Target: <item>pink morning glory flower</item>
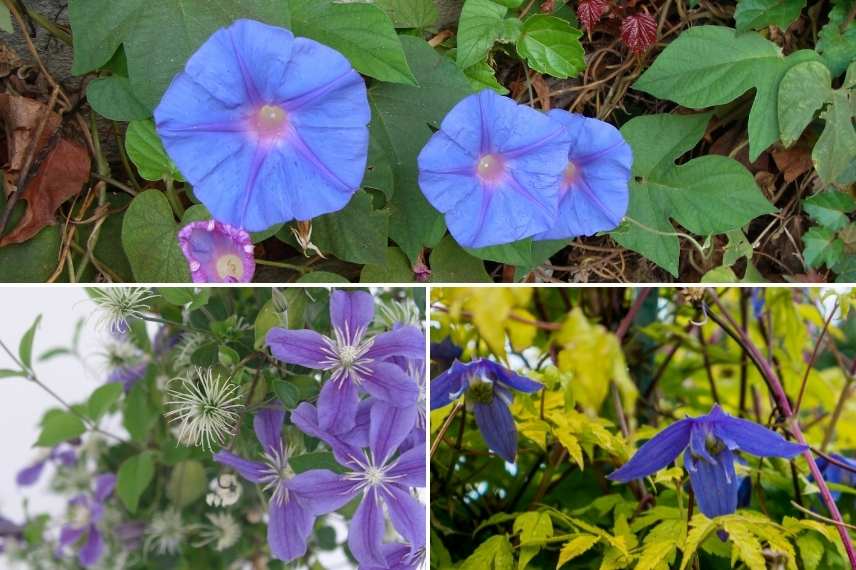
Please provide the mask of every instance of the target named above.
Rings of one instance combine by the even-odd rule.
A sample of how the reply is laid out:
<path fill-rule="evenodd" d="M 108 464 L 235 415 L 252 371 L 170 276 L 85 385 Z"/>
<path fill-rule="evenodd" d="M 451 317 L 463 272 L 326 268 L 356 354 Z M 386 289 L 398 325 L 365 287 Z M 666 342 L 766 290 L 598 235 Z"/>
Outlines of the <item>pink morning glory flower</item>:
<path fill-rule="evenodd" d="M 192 56 L 165 93 L 154 114 L 157 130 L 169 155 L 215 219 L 251 231 L 260 231 L 291 219 L 306 220 L 343 208 L 361 183 L 367 160 L 370 112 L 364 81 L 340 52 L 312 40 L 294 36 L 289 30 L 243 19 L 215 32 Z"/>
<path fill-rule="evenodd" d="M 254 247 L 250 236 L 247 232 L 217 221 L 193 221 L 178 232 L 178 241 L 190 268 L 193 281 L 199 283 L 208 283 L 221 282 L 226 283 L 251 282 L 255 269 Z"/>

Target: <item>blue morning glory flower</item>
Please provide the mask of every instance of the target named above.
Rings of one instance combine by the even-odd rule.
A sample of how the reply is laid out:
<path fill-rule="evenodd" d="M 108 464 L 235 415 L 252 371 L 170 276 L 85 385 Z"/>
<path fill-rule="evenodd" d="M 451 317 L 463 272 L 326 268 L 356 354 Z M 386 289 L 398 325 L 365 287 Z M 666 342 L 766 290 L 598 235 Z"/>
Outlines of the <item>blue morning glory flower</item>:
<path fill-rule="evenodd" d="M 360 185 L 366 167 L 370 113 L 364 81 L 340 52 L 307 38 L 295 37 L 289 30 L 250 20 L 240 20 L 216 32 L 197 50 L 171 84 L 154 113 L 157 130 L 168 153 L 215 219 L 249 231 L 259 231 L 291 219 L 306 220 L 343 208 Z"/>
<path fill-rule="evenodd" d="M 465 364 L 456 360 L 449 369 L 431 381 L 431 410 L 446 406 L 464 393 L 467 409 L 473 411 L 477 424 L 488 447 L 511 464 L 515 461 L 517 448 L 517 432 L 515 423 L 509 407 L 513 399 L 512 389 L 528 393 L 536 392 L 544 387 L 540 383 L 514 373 L 497 363 L 486 359 L 478 359 Z"/>
<path fill-rule="evenodd" d="M 550 112 L 549 117 L 564 126 L 563 141 L 571 145 L 560 191 L 559 213 L 555 224 L 547 231 L 537 235 L 534 239 L 564 239 L 579 236 L 589 236 L 601 231 L 608 231 L 617 227 L 626 213 L 629 200 L 629 182 L 633 157 L 631 149 L 617 128 L 606 122 L 557 109 Z"/>
<path fill-rule="evenodd" d="M 734 464 L 736 459 L 735 450 L 762 457 L 778 457 L 791 458 L 806 450 L 807 446 L 789 442 L 778 434 L 756 423 L 731 416 L 723 411 L 718 405 L 714 405 L 708 415 L 695 418 L 686 418 L 671 424 L 642 446 L 624 466 L 607 476 L 611 480 L 625 482 L 645 477 L 667 466 L 684 450 L 685 468 L 689 471 L 691 485 L 701 512 L 710 518 L 735 512 L 737 507 L 739 480 L 735 473 Z"/>
<path fill-rule="evenodd" d="M 422 150 L 418 158 L 420 188 L 427 199 L 436 209 L 445 214 L 445 221 L 453 237 L 463 246 L 475 248 L 513 242 L 550 230 L 555 224 L 558 211 L 560 185 L 568 162 L 569 142 L 562 139 L 563 131 L 561 125 L 544 114 L 487 89 L 463 99 L 447 114 L 438 130 Z"/>
<path fill-rule="evenodd" d="M 830 457 L 838 463 L 838 464 L 821 457 L 816 460 L 817 465 L 823 475 L 826 482 L 844 485 L 852 487 L 856 487 L 856 460 L 837 454 L 830 454 Z M 841 497 L 841 491 L 832 490 L 831 494 L 836 501 Z"/>

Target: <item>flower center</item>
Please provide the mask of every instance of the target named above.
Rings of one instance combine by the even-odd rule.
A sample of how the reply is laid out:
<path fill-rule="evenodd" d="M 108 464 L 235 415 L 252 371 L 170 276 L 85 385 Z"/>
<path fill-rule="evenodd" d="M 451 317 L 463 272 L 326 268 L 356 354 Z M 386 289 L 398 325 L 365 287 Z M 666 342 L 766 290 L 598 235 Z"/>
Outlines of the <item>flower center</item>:
<path fill-rule="evenodd" d="M 384 480 L 384 474 L 383 470 L 375 466 L 369 466 L 366 470 L 364 474 L 365 480 L 368 485 L 372 487 L 382 484 Z"/>
<path fill-rule="evenodd" d="M 505 170 L 505 163 L 501 156 L 492 154 L 485 154 L 479 160 L 477 166 L 477 174 L 483 181 L 494 182 L 501 178 Z"/>
<path fill-rule="evenodd" d="M 359 356 L 358 347 L 350 345 L 345 345 L 340 347 L 339 352 L 339 358 L 343 368 L 351 368 Z"/>
<path fill-rule="evenodd" d="M 272 492 L 272 501 L 282 504 L 288 502 L 288 489 L 285 483 L 295 476 L 295 472 L 290 466 L 288 459 L 290 454 L 288 450 L 276 449 L 264 455 L 263 460 L 266 467 L 262 475 L 262 481 L 266 483 L 265 489 Z"/>
<path fill-rule="evenodd" d="M 573 162 L 569 161 L 567 165 L 564 173 L 563 184 L 565 186 L 569 186 L 573 183 L 575 179 L 578 174 L 578 168 Z"/>
<path fill-rule="evenodd" d="M 237 280 L 241 279 L 244 274 L 244 266 L 242 260 L 235 254 L 226 254 L 218 257 L 216 264 L 216 269 L 220 278 L 224 279 L 233 278 Z"/>
<path fill-rule="evenodd" d="M 495 396 L 493 383 L 492 382 L 479 379 L 472 379 L 467 393 L 467 398 L 473 402 L 487 405 L 492 403 Z"/>
<path fill-rule="evenodd" d="M 287 123 L 288 115 L 284 109 L 277 105 L 264 105 L 259 109 L 254 118 L 254 125 L 255 129 L 260 136 L 264 138 L 276 138 L 282 134 Z"/>
<path fill-rule="evenodd" d="M 705 440 L 705 446 L 708 452 L 713 456 L 715 456 L 722 452 L 726 447 L 722 441 L 721 441 L 711 433 L 707 433 Z"/>
<path fill-rule="evenodd" d="M 85 527 L 90 522 L 91 514 L 89 508 L 83 505 L 74 505 L 70 511 L 70 522 L 72 527 L 79 528 Z"/>

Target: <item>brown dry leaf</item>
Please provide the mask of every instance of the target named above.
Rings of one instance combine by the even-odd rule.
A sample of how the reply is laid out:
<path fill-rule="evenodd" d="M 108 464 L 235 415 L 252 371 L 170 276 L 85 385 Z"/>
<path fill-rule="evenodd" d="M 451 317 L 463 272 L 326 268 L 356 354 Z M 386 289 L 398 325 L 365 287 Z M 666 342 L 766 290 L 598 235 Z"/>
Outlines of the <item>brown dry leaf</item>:
<path fill-rule="evenodd" d="M 551 91 L 544 78 L 542 75 L 536 73 L 532 75 L 531 82 L 532 86 L 537 95 L 541 109 L 548 112 L 551 108 Z"/>
<path fill-rule="evenodd" d="M 786 183 L 792 182 L 801 175 L 810 170 L 813 166 L 810 150 L 802 146 L 797 146 L 789 149 L 777 149 L 772 151 L 772 155 L 776 165 L 783 174 Z"/>
<path fill-rule="evenodd" d="M 27 209 L 17 226 L 7 235 L 0 240 L 0 246 L 24 242 L 34 236 L 45 226 L 54 222 L 54 213 L 61 204 L 81 191 L 90 174 L 90 158 L 85 148 L 74 142 L 61 138 L 40 162 L 33 162 L 27 184 L 19 198 L 27 201 Z M 37 101 L 14 95 L 0 94 L 0 116 L 5 124 L 8 154 L 6 169 L 7 189 L 13 191 L 28 155 L 30 143 L 46 110 L 46 105 Z M 36 158 L 59 127 L 61 119 L 58 114 L 51 112 L 35 150 Z"/>

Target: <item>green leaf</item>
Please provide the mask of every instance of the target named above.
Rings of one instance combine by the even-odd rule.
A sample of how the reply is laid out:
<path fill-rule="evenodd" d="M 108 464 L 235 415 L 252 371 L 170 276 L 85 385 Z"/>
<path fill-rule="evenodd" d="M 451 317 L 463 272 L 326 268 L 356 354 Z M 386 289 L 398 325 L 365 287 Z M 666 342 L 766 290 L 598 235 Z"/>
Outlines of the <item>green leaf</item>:
<path fill-rule="evenodd" d="M 528 512 L 516 517 L 513 527 L 515 534 L 520 533 L 520 549 L 517 570 L 524 570 L 527 566 L 531 559 L 535 557 L 541 549 L 541 544 L 533 545 L 527 545 L 527 543 L 541 541 L 553 537 L 553 527 L 551 518 L 549 514 L 545 512 Z"/>
<path fill-rule="evenodd" d="M 819 568 L 824 554 L 825 548 L 823 541 L 812 533 L 806 533 L 799 536 L 796 541 L 804 567 L 807 568 Z"/>
<path fill-rule="evenodd" d="M 344 470 L 338 463 L 332 453 L 324 452 L 316 452 L 314 453 L 308 453 L 293 457 L 289 460 L 290 465 L 296 473 L 301 473 L 313 469 L 325 469 L 340 473 Z"/>
<path fill-rule="evenodd" d="M 0 8 L 0 30 L 9 33 L 14 33 L 14 29 L 12 23 L 12 17 L 8 7 L 3 4 Z"/>
<path fill-rule="evenodd" d="M 390 159 L 395 183 L 395 192 L 390 202 L 390 236 L 407 255 L 411 261 L 415 261 L 422 247 L 435 245 L 443 235 L 445 228 L 441 215 L 427 201 L 418 186 L 417 156 L 432 134 L 431 126 L 437 128 L 448 111 L 471 91 L 465 75 L 450 61 L 438 53 L 423 40 L 415 37 L 403 36 L 401 40 L 410 66 L 419 82 L 419 87 L 389 84 L 377 84 L 368 91 L 373 113 L 371 132 Z"/>
<path fill-rule="evenodd" d="M 686 116 L 659 114 L 636 117 L 621 127 L 622 134 L 632 147 L 634 155 L 633 174 L 630 185 L 630 202 L 628 217 L 644 225 L 626 222 L 611 234 L 620 244 L 644 255 L 674 275 L 678 275 L 679 242 L 670 220 L 674 220 L 693 233 L 704 236 L 723 233 L 738 229 L 758 216 L 776 211 L 757 187 L 751 174 L 737 161 L 722 156 L 706 155 L 675 166 L 675 160 L 694 147 L 704 134 L 710 114 Z M 653 140 L 659 141 L 655 146 L 649 143 Z"/>
<path fill-rule="evenodd" d="M 560 78 L 574 77 L 585 67 L 584 52 L 580 41 L 581 31 L 573 27 L 563 19 L 544 14 L 536 14 L 526 18 L 521 36 L 517 41 L 517 51 L 527 62 L 530 67 L 538 72 Z"/>
<path fill-rule="evenodd" d="M 827 67 L 820 62 L 806 62 L 794 66 L 788 70 L 780 83 L 778 97 L 778 115 L 781 140 L 786 147 L 792 144 L 799 138 L 816 113 L 831 96 L 831 76 Z"/>
<path fill-rule="evenodd" d="M 138 382 L 133 387 L 124 400 L 122 419 L 123 425 L 130 435 L 133 440 L 139 443 L 145 443 L 148 437 L 150 431 L 159 417 L 159 410 L 153 407 L 149 401 L 144 382 Z"/>
<path fill-rule="evenodd" d="M 557 566 L 557 570 L 565 565 L 569 561 L 583 554 L 595 545 L 599 540 L 598 536 L 590 534 L 577 534 L 572 539 L 565 543 L 560 552 Z"/>
<path fill-rule="evenodd" d="M 456 243 L 452 236 L 445 236 L 432 251 L 430 257 L 431 277 L 433 282 L 442 283 L 489 283 L 493 281 L 486 271 L 482 261 L 470 255 Z"/>
<path fill-rule="evenodd" d="M 848 214 L 856 211 L 856 199 L 845 192 L 831 191 L 817 193 L 803 201 L 803 208 L 809 215 L 821 225 L 835 231 L 843 229 L 849 222 Z"/>
<path fill-rule="evenodd" d="M 737 31 L 742 32 L 764 28 L 770 25 L 776 25 L 783 31 L 787 30 L 790 24 L 798 18 L 802 9 L 805 5 L 805 0 L 740 0 L 734 13 Z"/>
<path fill-rule="evenodd" d="M 756 90 L 754 100 L 749 116 L 749 134 L 750 160 L 754 160 L 779 137 L 778 112 L 778 88 L 783 76 L 792 66 L 806 61 L 819 60 L 817 53 L 811 50 L 800 50 L 784 58 L 778 46 L 757 34 L 738 34 L 734 29 L 717 26 L 696 26 L 685 31 L 665 49 L 633 87 L 662 99 L 667 99 L 691 108 L 698 109 L 728 103 L 752 88 Z"/>
<path fill-rule="evenodd" d="M 148 190 L 135 197 L 125 214 L 122 231 L 122 243 L 137 282 L 171 283 L 176 282 L 190 282 L 190 275 L 188 265 L 178 244 L 177 237 L 177 227 L 172 210 L 165 196 L 159 190 Z"/>
<path fill-rule="evenodd" d="M 158 293 L 163 297 L 165 301 L 172 305 L 179 306 L 183 306 L 193 301 L 196 296 L 195 289 L 192 287 L 162 287 L 158 289 Z"/>
<path fill-rule="evenodd" d="M 358 191 L 351 199 L 345 208 L 337 212 L 318 217 L 313 220 L 312 240 L 322 251 L 331 253 L 341 260 L 360 264 L 384 262 L 388 240 L 389 210 L 374 210 L 372 203 L 372 199 L 367 191 Z"/>
<path fill-rule="evenodd" d="M 32 283 L 45 282 L 54 272 L 58 265 L 59 251 L 62 240 L 58 226 L 48 226 L 31 239 L 21 244 L 9 245 L 0 248 L 0 282 L 11 283 Z M 0 205 L 5 205 L 5 197 L 0 196 Z"/>
<path fill-rule="evenodd" d="M 804 247 L 803 253 L 805 261 L 810 267 L 818 268 L 824 265 L 830 268 L 840 261 L 844 253 L 844 244 L 841 240 L 837 238 L 834 231 L 825 227 L 813 227 L 802 236 Z"/>
<path fill-rule="evenodd" d="M 856 96 L 842 89 L 833 92 L 831 103 L 821 115 L 825 122 L 825 127 L 814 147 L 812 153 L 812 159 L 818 174 L 823 181 L 828 184 L 840 183 L 840 179 L 853 165 L 856 160 L 856 129 L 853 122 L 856 111 Z"/>
<path fill-rule="evenodd" d="M 115 121 L 129 121 L 145 119 L 152 115 L 150 109 L 136 98 L 129 79 L 118 75 L 108 76 L 91 81 L 87 86 L 86 95 L 87 100 L 93 109 L 102 116 Z"/>
<path fill-rule="evenodd" d="M 160 0 L 156 2 L 145 0 L 71 0 L 69 4 L 69 17 L 73 35 L 74 60 L 72 72 L 81 75 L 107 64 L 121 44 L 125 51 L 131 90 L 141 103 L 151 110 L 156 106 L 173 77 L 180 71 L 193 52 L 214 32 L 240 18 L 250 18 L 276 25 L 289 26 L 289 8 L 280 0 L 220 0 L 213 2 L 206 0 Z"/>
<path fill-rule="evenodd" d="M 220 345 L 219 341 L 212 341 L 204 344 L 194 351 L 191 357 L 191 363 L 196 366 L 206 368 L 215 366 L 219 363 Z"/>
<path fill-rule="evenodd" d="M 292 31 L 299 36 L 306 36 L 338 50 L 346 56 L 357 71 L 382 81 L 415 85 L 415 79 L 409 67 L 398 36 L 388 15 L 375 5 L 355 3 L 342 4 L 329 0 L 290 0 L 292 15 Z"/>
<path fill-rule="evenodd" d="M 17 377 L 27 377 L 27 373 L 23 371 L 18 370 L 6 369 L 0 369 L 0 379 L 4 378 Z"/>
<path fill-rule="evenodd" d="M 363 267 L 361 272 L 360 281 L 364 283 L 408 283 L 414 281 L 413 270 L 407 257 L 398 247 L 387 247 L 384 262 L 383 264 L 367 264 Z"/>
<path fill-rule="evenodd" d="M 439 14 L 434 0 L 374 0 L 374 3 L 388 14 L 395 27 L 400 28 L 425 28 L 433 26 L 437 21 Z"/>
<path fill-rule="evenodd" d="M 125 145 L 128 156 L 137 167 L 141 177 L 147 180 L 156 181 L 169 179 L 174 180 L 183 180 L 180 173 L 167 155 L 162 143 L 155 130 L 153 121 L 147 119 L 138 121 L 132 121 L 128 126 L 126 134 Z"/>
<path fill-rule="evenodd" d="M 473 91 L 479 91 L 486 88 L 492 89 L 501 95 L 509 94 L 509 90 L 507 89 L 496 80 L 494 68 L 486 61 L 483 61 L 469 67 L 464 70 Z"/>
<path fill-rule="evenodd" d="M 507 8 L 491 0 L 465 0 L 458 24 L 457 43 L 457 64 L 459 68 L 466 69 L 485 59 L 495 42 L 499 39 L 503 32 L 503 23 L 507 12 Z"/>
<path fill-rule="evenodd" d="M 302 275 L 295 283 L 349 283 L 349 280 L 341 275 L 335 273 L 324 271 L 316 271 Z"/>
<path fill-rule="evenodd" d="M 704 274 L 701 279 L 701 283 L 733 283 L 741 281 L 730 267 L 724 265 L 719 267 L 712 269 Z"/>
<path fill-rule="evenodd" d="M 514 560 L 512 546 L 505 535 L 498 535 L 490 538 L 481 544 L 460 566 L 458 570 L 508 570 L 512 568 Z"/>
<path fill-rule="evenodd" d="M 204 467 L 199 461 L 191 460 L 185 460 L 178 463 L 174 466 L 167 484 L 167 496 L 173 504 L 180 508 L 190 505 L 204 495 L 207 489 L 207 480 Z"/>
<path fill-rule="evenodd" d="M 690 523 L 691 528 L 688 534 L 683 550 L 683 556 L 679 570 L 685 570 L 692 561 L 699 547 L 704 541 L 716 528 L 716 523 L 710 519 L 701 514 L 695 514 Z"/>
<path fill-rule="evenodd" d="M 123 392 L 123 388 L 122 384 L 118 382 L 103 385 L 94 391 L 90 396 L 87 403 L 89 417 L 96 422 L 119 400 Z"/>
<path fill-rule="evenodd" d="M 41 321 L 42 316 L 38 315 L 32 324 L 22 337 L 19 344 L 19 359 L 24 365 L 26 369 L 31 369 L 32 365 L 32 350 L 35 333 Z"/>
<path fill-rule="evenodd" d="M 291 410 L 297 407 L 301 401 L 299 388 L 294 384 L 286 380 L 275 381 L 273 387 L 274 391 L 287 410 Z"/>
<path fill-rule="evenodd" d="M 126 460 L 120 465 L 117 475 L 116 492 L 130 513 L 135 513 L 138 507 L 140 497 L 152 481 L 154 473 L 154 463 L 152 451 L 145 451 Z"/>
<path fill-rule="evenodd" d="M 832 0 L 832 8 L 829 12 L 827 22 L 819 32 L 816 50 L 820 53 L 825 64 L 829 67 L 833 76 L 837 76 L 845 70 L 853 61 L 856 50 L 856 21 L 852 21 L 842 30 L 842 26 L 848 16 L 848 12 L 854 0 Z"/>
<path fill-rule="evenodd" d="M 281 316 L 276 312 L 272 301 L 268 301 L 257 314 L 254 326 L 254 348 L 261 350 L 265 346 L 266 336 L 269 331 L 273 328 L 282 325 Z"/>
<path fill-rule="evenodd" d="M 60 410 L 51 410 L 44 416 L 41 426 L 41 431 L 38 439 L 35 445 L 39 447 L 53 447 L 64 441 L 80 436 L 86 431 L 86 427 L 82 420 L 76 415 L 68 411 Z"/>

